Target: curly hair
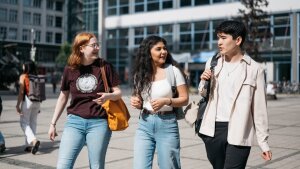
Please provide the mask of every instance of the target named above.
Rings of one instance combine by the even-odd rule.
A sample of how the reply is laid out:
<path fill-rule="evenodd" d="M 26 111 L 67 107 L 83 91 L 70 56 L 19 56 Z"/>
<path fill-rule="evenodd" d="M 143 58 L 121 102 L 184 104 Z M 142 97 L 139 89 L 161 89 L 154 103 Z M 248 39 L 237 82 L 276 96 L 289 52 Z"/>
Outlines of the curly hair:
<path fill-rule="evenodd" d="M 151 35 L 153 36 L 149 36 L 142 41 L 136 53 L 135 58 L 136 56 L 132 74 L 133 80 L 133 95 L 137 95 L 141 96 L 141 93 L 144 91 L 148 93 L 148 95 L 151 89 L 151 83 L 154 79 L 155 72 L 154 71 L 152 63 L 151 50 L 157 43 L 161 42 L 166 46 L 168 45 L 167 44 L 166 40 L 158 36 Z M 167 48 L 167 57 L 165 63 L 166 64 L 170 64 L 174 65 L 178 68 L 178 65 L 173 59 Z"/>

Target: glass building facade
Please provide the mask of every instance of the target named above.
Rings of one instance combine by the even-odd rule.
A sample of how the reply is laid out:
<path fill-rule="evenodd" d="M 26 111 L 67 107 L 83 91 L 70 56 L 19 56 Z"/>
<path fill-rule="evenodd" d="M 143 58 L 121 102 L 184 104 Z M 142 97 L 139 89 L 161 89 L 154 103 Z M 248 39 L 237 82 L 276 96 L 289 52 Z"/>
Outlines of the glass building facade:
<path fill-rule="evenodd" d="M 242 6 L 239 0 L 110 0 L 108 1 L 99 1 L 103 6 L 103 13 L 97 12 L 96 7 L 99 6 L 98 1 L 83 1 L 85 26 L 85 30 L 93 32 L 98 35 L 97 28 L 99 20 L 96 15 L 103 14 L 104 22 L 102 27 L 103 39 L 105 53 L 104 57 L 115 66 L 121 77 L 122 83 L 128 83 L 135 52 L 142 40 L 149 35 L 158 35 L 164 37 L 168 43 L 168 49 L 174 55 L 185 53 L 189 53 L 192 58 L 204 52 L 217 52 L 217 38 L 214 32 L 215 28 L 223 21 L 237 16 L 238 10 Z M 299 73 L 300 61 L 299 43 L 300 39 L 300 4 L 284 3 L 279 6 L 283 8 L 277 11 L 272 9 L 277 7 L 272 7 L 272 3 L 276 4 L 275 0 L 271 0 L 268 16 L 264 19 L 270 26 L 263 25 L 259 27 L 259 31 L 267 34 L 273 34 L 272 38 L 266 38 L 260 41 L 260 56 L 262 56 L 265 62 L 271 63 L 272 67 L 272 75 L 270 80 L 275 81 L 287 80 L 299 82 L 300 77 Z M 199 81 L 199 76 L 203 71 L 205 62 L 189 60 L 188 67 L 192 86 L 196 86 Z M 294 42 L 297 44 L 295 52 L 292 51 Z M 292 58 L 296 58 L 294 65 Z"/>

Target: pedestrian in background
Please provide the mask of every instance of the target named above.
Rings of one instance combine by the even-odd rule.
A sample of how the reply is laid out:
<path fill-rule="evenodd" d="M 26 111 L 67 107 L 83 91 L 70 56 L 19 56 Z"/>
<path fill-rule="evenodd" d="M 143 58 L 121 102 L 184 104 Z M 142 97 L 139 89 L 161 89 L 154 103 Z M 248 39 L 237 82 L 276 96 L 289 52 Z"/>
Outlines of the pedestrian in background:
<path fill-rule="evenodd" d="M 76 35 L 72 47 L 72 52 L 68 60 L 68 64 L 65 68 L 63 73 L 61 85 L 61 90 L 55 109 L 48 133 L 51 140 L 53 141 L 56 136 L 56 124 L 66 105 L 70 94 L 72 95 L 70 104 L 67 109 L 67 120 L 65 124 L 60 144 L 57 168 L 60 169 L 72 169 L 77 157 L 84 145 L 87 145 L 88 151 L 90 169 L 105 169 L 105 159 L 106 153 L 111 136 L 111 132 L 108 126 L 107 119 L 107 115 L 105 111 L 101 106 L 106 100 L 116 100 L 121 98 L 121 91 L 119 87 L 119 78 L 112 65 L 98 57 L 100 47 L 96 37 L 94 34 L 84 32 Z M 111 93 L 106 93 L 101 75 L 101 71 L 100 66 L 105 66 L 105 69 L 108 83 L 112 91 Z"/>
<path fill-rule="evenodd" d="M 5 140 L 3 135 L 1 131 L 0 132 L 0 153 L 3 153 L 5 150 L 6 149 L 5 144 Z M 0 95 L 0 118 L 1 116 L 3 107 L 2 104 L 2 99 Z"/>
<path fill-rule="evenodd" d="M 27 61 L 22 65 L 23 71 L 24 72 L 20 75 L 19 82 L 19 92 L 17 100 L 16 109 L 20 117 L 20 124 L 23 131 L 25 135 L 25 144 L 26 146 L 24 151 L 33 153 L 34 155 L 38 151 L 40 143 L 36 136 L 37 122 L 37 118 L 38 114 L 40 111 L 40 102 L 38 101 L 32 101 L 28 98 L 29 88 L 29 75 L 37 75 L 37 71 L 35 63 L 32 61 Z"/>
<path fill-rule="evenodd" d="M 266 160 L 271 160 L 272 156 L 268 143 L 269 132 L 268 123 L 264 74 L 264 68 L 241 49 L 246 37 L 246 29 L 242 22 L 234 21 L 224 21 L 216 28 L 216 32 L 218 39 L 219 54 L 217 56 L 217 64 L 213 71 L 209 70 L 211 59 L 207 61 L 205 70 L 201 76 L 201 81 L 199 87 L 200 95 L 205 96 L 207 89 L 204 88 L 205 82 L 211 80 L 211 85 L 209 99 L 202 121 L 200 129 L 200 136 L 205 144 L 207 156 L 214 169 L 225 169 L 229 168 L 244 169 L 246 165 L 254 139 L 256 133 L 257 142 L 263 153 L 260 155 Z"/>
<path fill-rule="evenodd" d="M 56 92 L 58 77 L 57 79 L 57 74 L 54 70 L 51 74 L 51 82 L 54 95 Z"/>
<path fill-rule="evenodd" d="M 186 82 L 183 74 L 178 67 L 175 66 L 172 57 L 167 49 L 167 42 L 163 38 L 156 36 L 149 36 L 141 42 L 136 55 L 135 67 L 133 71 L 134 82 L 133 87 L 134 92 L 131 98 L 131 104 L 134 108 L 141 109 L 141 112 L 135 136 L 134 151 L 134 169 L 151 169 L 155 150 L 157 148 L 158 158 L 158 164 L 161 169 L 181 169 L 180 158 L 180 139 L 176 114 L 173 107 L 180 107 L 186 105 L 188 102 L 188 94 Z M 167 67 L 171 65 L 171 69 L 174 73 L 176 84 L 176 88 L 179 94 L 178 98 L 172 98 L 173 93 L 172 92 L 171 85 L 168 79 L 168 74 Z"/>

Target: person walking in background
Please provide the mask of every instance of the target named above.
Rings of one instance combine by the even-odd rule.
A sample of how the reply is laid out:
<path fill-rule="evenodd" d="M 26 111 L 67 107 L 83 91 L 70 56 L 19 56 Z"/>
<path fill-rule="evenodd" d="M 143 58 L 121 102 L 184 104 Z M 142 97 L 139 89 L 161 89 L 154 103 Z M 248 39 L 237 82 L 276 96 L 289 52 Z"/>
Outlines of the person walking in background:
<path fill-rule="evenodd" d="M 139 120 L 139 125 L 135 135 L 134 152 L 134 169 L 151 169 L 155 150 L 157 148 L 158 158 L 158 164 L 161 169 L 181 169 L 180 158 L 180 139 L 176 114 L 173 109 L 173 107 L 180 107 L 186 105 L 188 102 L 188 94 L 186 82 L 183 73 L 178 67 L 174 66 L 175 63 L 167 49 L 167 42 L 163 38 L 156 36 L 149 36 L 141 42 L 136 55 L 135 67 L 133 70 L 134 83 L 133 81 L 133 94 L 131 98 L 131 105 L 135 108 L 142 109 Z M 179 96 L 176 98 L 172 98 L 172 92 L 171 85 L 168 79 L 168 66 L 171 66 L 177 86 L 176 86 Z"/>
<path fill-rule="evenodd" d="M 212 72 L 209 68 L 211 59 L 207 61 L 205 70 L 200 77 L 201 81 L 199 85 L 199 92 L 204 97 L 207 90 L 204 88 L 205 82 L 211 80 L 211 85 L 209 99 L 206 109 L 204 113 L 200 129 L 200 136 L 205 144 L 207 156 L 214 169 L 229 169 L 227 168 L 244 169 L 246 166 L 247 160 L 249 156 L 251 147 L 253 143 L 255 132 L 257 141 L 263 153 L 261 155 L 264 160 L 271 160 L 272 156 L 268 143 L 269 132 L 266 99 L 264 75 L 264 68 L 241 49 L 246 37 L 246 29 L 242 22 L 234 21 L 224 21 L 216 28 L 216 32 L 218 39 L 219 54 L 217 56 L 217 64 Z"/>
<path fill-rule="evenodd" d="M 6 149 L 5 144 L 5 140 L 3 135 L 1 131 L 0 132 L 0 153 L 3 153 L 5 150 Z M 0 95 L 0 118 L 1 116 L 3 107 L 2 104 L 2 99 Z"/>
<path fill-rule="evenodd" d="M 53 90 L 54 95 L 56 92 L 58 77 L 57 79 L 57 74 L 54 70 L 51 74 L 51 82 Z"/>
<path fill-rule="evenodd" d="M 116 100 L 121 98 L 121 91 L 119 87 L 119 78 L 112 65 L 100 58 L 98 56 L 100 46 L 95 35 L 91 33 L 84 32 L 76 35 L 72 47 L 72 52 L 68 60 L 68 64 L 65 68 L 63 73 L 61 85 L 61 90 L 55 109 L 48 133 L 51 140 L 53 141 L 57 135 L 56 130 L 56 124 L 64 109 L 68 100 L 70 93 L 72 96 L 69 107 L 67 109 L 67 120 L 65 124 L 61 140 L 57 166 L 58 169 L 72 169 L 77 157 L 84 145 L 87 145 L 88 151 L 90 169 L 105 169 L 105 159 L 106 153 L 111 136 L 111 132 L 108 127 L 106 111 L 101 106 L 106 100 Z M 106 93 L 101 75 L 101 66 L 105 66 L 105 69 L 108 83 L 112 91 L 111 93 Z"/>
<path fill-rule="evenodd" d="M 28 61 L 23 64 L 22 69 L 23 67 L 23 72 L 20 77 L 19 80 L 19 92 L 17 100 L 16 108 L 17 112 L 20 116 L 20 124 L 22 129 L 25 134 L 25 143 L 26 147 L 24 151 L 29 152 L 30 152 L 35 155 L 39 148 L 40 142 L 36 137 L 37 119 L 38 114 L 40 110 L 40 102 L 38 101 L 33 101 L 29 100 L 28 96 L 29 90 L 29 75 L 37 75 L 37 71 L 35 63 L 32 61 Z"/>

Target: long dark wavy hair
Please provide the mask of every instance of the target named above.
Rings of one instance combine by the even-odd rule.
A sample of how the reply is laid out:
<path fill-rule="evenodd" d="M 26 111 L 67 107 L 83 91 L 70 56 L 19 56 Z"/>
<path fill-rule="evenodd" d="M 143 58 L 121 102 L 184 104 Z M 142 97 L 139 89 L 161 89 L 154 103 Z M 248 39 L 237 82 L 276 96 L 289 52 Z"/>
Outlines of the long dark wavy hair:
<path fill-rule="evenodd" d="M 136 57 L 134 65 L 132 75 L 133 73 L 133 95 L 137 95 L 141 96 L 141 92 L 146 91 L 149 95 L 151 88 L 151 83 L 154 79 L 155 72 L 154 72 L 151 54 L 150 50 L 154 47 L 153 46 L 160 42 L 161 42 L 167 47 L 167 43 L 165 39 L 158 36 L 152 35 L 153 36 L 149 36 L 142 41 L 136 53 Z M 167 48 L 167 56 L 165 63 L 166 64 L 171 64 L 179 68 L 180 68 L 177 63 L 178 62 L 174 61 L 170 53 Z"/>

